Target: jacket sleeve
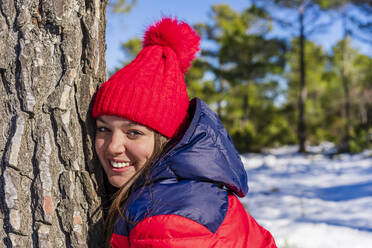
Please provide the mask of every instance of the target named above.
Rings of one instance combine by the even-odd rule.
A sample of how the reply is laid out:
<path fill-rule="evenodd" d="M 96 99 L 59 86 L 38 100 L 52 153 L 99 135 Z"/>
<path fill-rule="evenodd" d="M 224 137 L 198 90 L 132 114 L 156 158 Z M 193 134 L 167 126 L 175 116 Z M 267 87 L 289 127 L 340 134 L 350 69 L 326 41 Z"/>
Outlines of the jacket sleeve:
<path fill-rule="evenodd" d="M 129 239 L 122 237 L 122 241 L 116 238 L 116 245 L 112 247 L 125 248 L 129 247 L 142 248 L 148 248 L 152 247 L 163 248 L 206 248 L 210 247 L 217 248 L 276 248 L 275 242 L 271 234 L 257 223 L 246 211 L 238 199 L 234 195 L 229 195 L 229 205 L 227 213 L 223 222 L 214 234 L 206 227 L 192 220 L 182 216 L 176 215 L 158 215 L 146 218 L 136 225 L 134 229 L 130 232 Z"/>
<path fill-rule="evenodd" d="M 206 227 L 190 219 L 177 215 L 159 215 L 146 218 L 137 224 L 130 233 L 129 237 L 120 235 L 114 233 L 111 238 L 111 248 L 151 248 L 155 247 L 160 248 L 184 248 L 211 247 L 211 238 L 213 237 L 213 233 L 209 231 Z"/>
<path fill-rule="evenodd" d="M 237 197 L 233 195 L 229 195 L 229 209 L 227 214 L 222 224 L 219 228 L 217 232 L 218 239 L 225 239 L 225 247 L 254 248 L 277 248 L 273 237 L 270 232 L 257 223 L 255 219 L 251 216 L 247 212 L 242 204 Z M 216 246 L 219 247 L 224 247 L 222 246 Z"/>
<path fill-rule="evenodd" d="M 158 215 L 156 216 L 148 217 L 136 225 L 136 227 L 131 231 L 129 239 L 130 247 L 143 248 L 157 247 L 158 248 L 185 248 L 211 247 L 213 233 L 209 231 L 206 227 L 190 219 L 177 215 Z"/>

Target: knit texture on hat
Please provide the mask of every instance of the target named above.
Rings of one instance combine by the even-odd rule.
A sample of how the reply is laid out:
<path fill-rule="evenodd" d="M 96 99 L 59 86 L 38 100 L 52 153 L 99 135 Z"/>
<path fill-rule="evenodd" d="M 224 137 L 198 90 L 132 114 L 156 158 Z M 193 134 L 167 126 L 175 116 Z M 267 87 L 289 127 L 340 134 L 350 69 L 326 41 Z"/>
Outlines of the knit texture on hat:
<path fill-rule="evenodd" d="M 151 128 L 155 130 L 169 138 L 173 137 L 187 117 L 187 113 L 189 102 L 184 76 L 188 69 L 196 53 L 199 49 L 200 38 L 192 28 L 187 24 L 176 19 L 164 18 L 160 21 L 149 27 L 145 34 L 143 44 L 143 49 L 131 63 L 124 67 L 109 78 L 98 90 L 93 107 L 93 117 L 96 118 L 103 115 L 114 115 L 128 119 Z"/>

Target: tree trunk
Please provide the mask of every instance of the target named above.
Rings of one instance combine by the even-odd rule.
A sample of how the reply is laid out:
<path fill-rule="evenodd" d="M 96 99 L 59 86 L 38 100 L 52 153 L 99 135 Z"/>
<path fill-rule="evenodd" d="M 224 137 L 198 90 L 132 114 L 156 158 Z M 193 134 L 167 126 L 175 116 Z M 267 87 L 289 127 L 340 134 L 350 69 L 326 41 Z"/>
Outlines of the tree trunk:
<path fill-rule="evenodd" d="M 343 29 L 344 35 L 343 33 L 342 54 L 342 60 L 341 75 L 344 94 L 344 112 L 343 110 L 345 123 L 344 124 L 344 134 L 342 142 L 342 146 L 340 150 L 342 152 L 350 152 L 350 125 L 351 121 L 350 112 L 350 103 L 349 80 L 349 62 L 350 64 L 348 53 L 349 46 L 348 41 L 347 19 L 346 12 L 347 10 L 345 5 L 342 11 L 342 23 Z"/>
<path fill-rule="evenodd" d="M 218 96 L 217 103 L 217 112 L 218 116 L 222 117 L 222 111 L 223 107 L 222 104 L 224 96 L 225 90 L 225 79 L 223 79 L 220 75 L 218 82 L 219 80 L 219 86 L 217 92 Z"/>
<path fill-rule="evenodd" d="M 305 55 L 305 46 L 304 23 L 304 11 L 302 7 L 300 7 L 299 15 L 300 29 L 299 45 L 300 49 L 299 59 L 300 67 L 300 92 L 298 100 L 298 108 L 299 112 L 298 121 L 298 128 L 297 133 L 298 131 L 299 148 L 299 152 L 306 152 L 305 146 L 306 138 L 306 134 L 305 111 L 305 104 L 307 92 L 306 85 Z"/>
<path fill-rule="evenodd" d="M 247 91 L 243 92 L 243 106 L 242 125 L 244 125 L 248 122 L 249 118 L 249 112 L 250 108 L 249 101 L 249 88 L 251 83 L 249 79 L 248 81 L 247 79 L 246 90 Z"/>
<path fill-rule="evenodd" d="M 249 116 L 249 93 L 244 93 L 243 98 L 243 110 L 242 123 L 245 124 L 248 122 Z"/>
<path fill-rule="evenodd" d="M 105 24 L 106 0 L 0 0 L 0 95 L 1 99 L 0 112 L 0 139 L 1 161 L 0 184 L 0 247 L 102 247 L 101 225 L 102 211 L 101 204 L 104 194 L 103 173 L 93 153 L 93 122 L 90 115 L 91 100 L 99 82 L 105 80 Z"/>

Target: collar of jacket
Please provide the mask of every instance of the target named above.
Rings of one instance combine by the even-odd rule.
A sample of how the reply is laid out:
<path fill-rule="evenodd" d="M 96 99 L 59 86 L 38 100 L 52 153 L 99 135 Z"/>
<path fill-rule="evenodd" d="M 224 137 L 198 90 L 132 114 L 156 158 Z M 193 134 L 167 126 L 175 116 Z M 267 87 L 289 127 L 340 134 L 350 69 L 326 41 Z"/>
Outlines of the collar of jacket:
<path fill-rule="evenodd" d="M 189 126 L 182 137 L 172 149 L 167 152 L 153 165 L 150 178 L 151 182 L 172 183 L 179 181 L 183 179 L 201 181 L 208 181 L 216 184 L 222 187 L 226 187 L 237 195 L 242 197 L 248 193 L 247 175 L 239 155 L 232 142 L 231 138 L 223 126 L 216 113 L 211 110 L 206 103 L 196 97 L 190 101 L 190 115 L 192 118 Z"/>

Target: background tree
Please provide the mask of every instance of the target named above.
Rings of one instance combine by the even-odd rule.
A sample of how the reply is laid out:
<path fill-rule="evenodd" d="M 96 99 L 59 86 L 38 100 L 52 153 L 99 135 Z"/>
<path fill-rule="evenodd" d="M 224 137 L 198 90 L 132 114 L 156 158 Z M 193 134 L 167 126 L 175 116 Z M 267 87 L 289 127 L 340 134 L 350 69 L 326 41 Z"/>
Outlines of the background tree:
<path fill-rule="evenodd" d="M 320 16 L 324 16 L 322 10 L 328 7 L 330 1 L 326 0 L 263 0 L 258 2 L 265 3 L 266 8 L 270 8 L 269 5 L 273 8 L 278 8 L 282 10 L 281 12 L 287 13 L 283 16 L 279 17 L 274 14 L 277 10 L 268 11 L 274 16 L 273 18 L 285 29 L 295 30 L 295 36 L 298 37 L 299 48 L 298 50 L 299 54 L 298 58 L 298 62 L 300 66 L 299 71 L 299 90 L 297 108 L 298 112 L 297 125 L 297 133 L 300 152 L 305 152 L 306 134 L 306 121 L 305 117 L 306 111 L 305 104 L 307 97 L 306 69 L 305 44 L 309 36 L 316 31 L 321 30 L 329 24 L 321 20 Z M 289 19 L 288 16 L 294 16 L 293 20 Z"/>
<path fill-rule="evenodd" d="M 307 41 L 305 44 L 305 49 L 306 65 L 305 69 L 306 81 L 311 82 L 307 86 L 307 94 L 306 101 L 304 101 L 304 106 L 306 106 L 307 128 L 309 134 L 306 139 L 312 144 L 318 144 L 318 141 L 323 140 L 327 140 L 327 124 L 326 117 L 327 117 L 325 109 L 324 102 L 321 101 L 323 96 L 328 91 L 328 80 L 330 79 L 325 76 L 326 72 L 326 67 L 329 66 L 329 62 L 328 55 L 320 45 L 317 45 L 313 42 Z M 299 77 L 298 77 L 301 65 L 298 63 L 300 54 L 298 51 L 300 50 L 298 38 L 293 38 L 290 48 L 287 54 L 287 61 L 290 68 L 285 74 L 285 76 L 288 82 L 286 101 L 283 107 L 288 109 L 295 110 L 298 103 L 298 96 L 301 86 Z M 295 121 L 291 124 L 293 129 L 296 129 L 295 122 L 296 124 L 298 116 L 294 110 L 292 113 L 288 113 L 289 118 Z M 325 103 L 329 102 L 329 98 Z"/>
<path fill-rule="evenodd" d="M 339 51 L 341 55 L 340 60 L 341 58 L 342 63 L 338 65 L 343 91 L 343 98 L 344 100 L 342 112 L 344 126 L 342 142 L 340 147 L 340 151 L 349 152 L 350 150 L 351 127 L 351 103 L 350 88 L 351 82 L 350 82 L 352 66 L 351 65 L 351 39 L 355 38 L 372 44 L 372 39 L 367 36 L 372 34 L 371 30 L 368 30 L 368 27 L 372 26 L 372 5 L 366 1 L 336 0 L 330 0 L 327 7 L 329 7 L 332 11 L 333 20 L 340 20 L 342 28 L 342 40 L 344 41 L 338 44 Z"/>
<path fill-rule="evenodd" d="M 220 4 L 212 6 L 208 21 L 193 25 L 202 37 L 202 51 L 185 77 L 190 97 L 199 97 L 208 103 L 219 115 L 232 137 L 236 146 L 240 152 L 260 151 L 267 147 L 298 143 L 301 117 L 307 131 L 303 133 L 308 145 L 329 141 L 334 142 L 341 151 L 345 151 L 345 130 L 349 130 L 350 144 L 350 151 L 356 152 L 371 146 L 370 138 L 372 133 L 371 86 L 370 57 L 360 53 L 353 43 L 354 37 L 368 45 L 372 8 L 368 1 L 353 1 L 323 0 L 301 1 L 258 0 L 250 2 L 246 8 L 239 11 L 233 10 L 228 4 Z M 330 50 L 326 51 L 324 47 L 310 40 L 320 33 L 327 40 L 327 33 L 322 33 L 330 27 L 337 31 L 334 25 L 342 16 L 340 11 L 344 5 L 351 7 L 346 8 L 347 20 L 347 30 L 343 39 Z M 127 41 L 123 46 L 124 53 L 129 62 L 140 51 L 141 43 L 139 38 Z M 303 38 L 301 42 L 301 23 L 298 9 L 303 6 Z M 284 40 L 278 39 L 278 31 L 287 35 L 281 36 Z M 304 112 L 300 114 L 299 107 L 302 103 Z M 305 98 L 301 97 L 301 92 L 305 92 Z M 349 115 L 345 113 L 347 104 Z M 345 89 L 349 89 L 347 98 Z"/>
<path fill-rule="evenodd" d="M 225 125 L 229 130 L 235 142 L 240 150 L 254 150 L 263 144 L 265 139 L 259 138 L 256 134 L 260 133 L 261 129 L 266 128 L 270 123 L 263 113 L 273 113 L 273 104 L 276 94 L 272 94 L 277 90 L 278 83 L 271 76 L 278 73 L 283 69 L 285 45 L 281 40 L 265 37 L 271 29 L 271 23 L 265 10 L 254 5 L 240 12 L 234 11 L 227 4 L 212 5 L 211 18 L 211 24 L 196 24 L 195 26 L 202 35 L 204 40 L 211 46 L 202 50 L 201 59 L 204 63 L 204 68 L 213 79 L 214 84 L 203 84 L 206 88 L 213 89 L 208 91 L 215 94 L 215 108 Z M 259 145 L 253 149 L 252 144 Z"/>
<path fill-rule="evenodd" d="M 339 102 L 333 101 L 338 108 L 337 115 L 341 117 L 342 129 L 336 128 L 334 129 L 339 131 L 338 139 L 337 140 L 341 147 L 340 151 L 345 152 L 357 152 L 370 143 L 369 137 L 371 132 L 371 111 L 370 107 L 372 103 L 371 77 L 372 75 L 371 71 L 372 59 L 365 55 L 360 54 L 356 49 L 351 46 L 351 38 L 349 37 L 340 41 L 334 46 L 332 60 L 335 79 L 338 83 L 338 88 L 343 89 Z M 347 109 L 345 109 L 345 87 L 339 87 L 340 82 L 345 82 L 342 80 L 347 80 L 347 95 L 348 93 Z M 345 144 L 345 132 L 348 131 L 347 144 Z M 348 111 L 349 118 L 345 118 L 346 111 Z M 348 73 L 344 72 L 345 67 Z M 329 98 L 334 96 L 328 95 Z M 345 52 L 347 57 L 345 59 Z"/>
<path fill-rule="evenodd" d="M 106 1 L 81 0 L 71 1 L 1 0 L 0 5 L 0 92 L 1 101 L 0 114 L 0 148 L 1 152 L 0 197 L 1 206 L 0 219 L 0 247 L 102 247 L 101 225 L 102 211 L 101 203 L 104 190 L 103 172 L 93 156 L 93 125 L 89 111 L 92 97 L 99 83 L 105 80 L 105 23 Z"/>

